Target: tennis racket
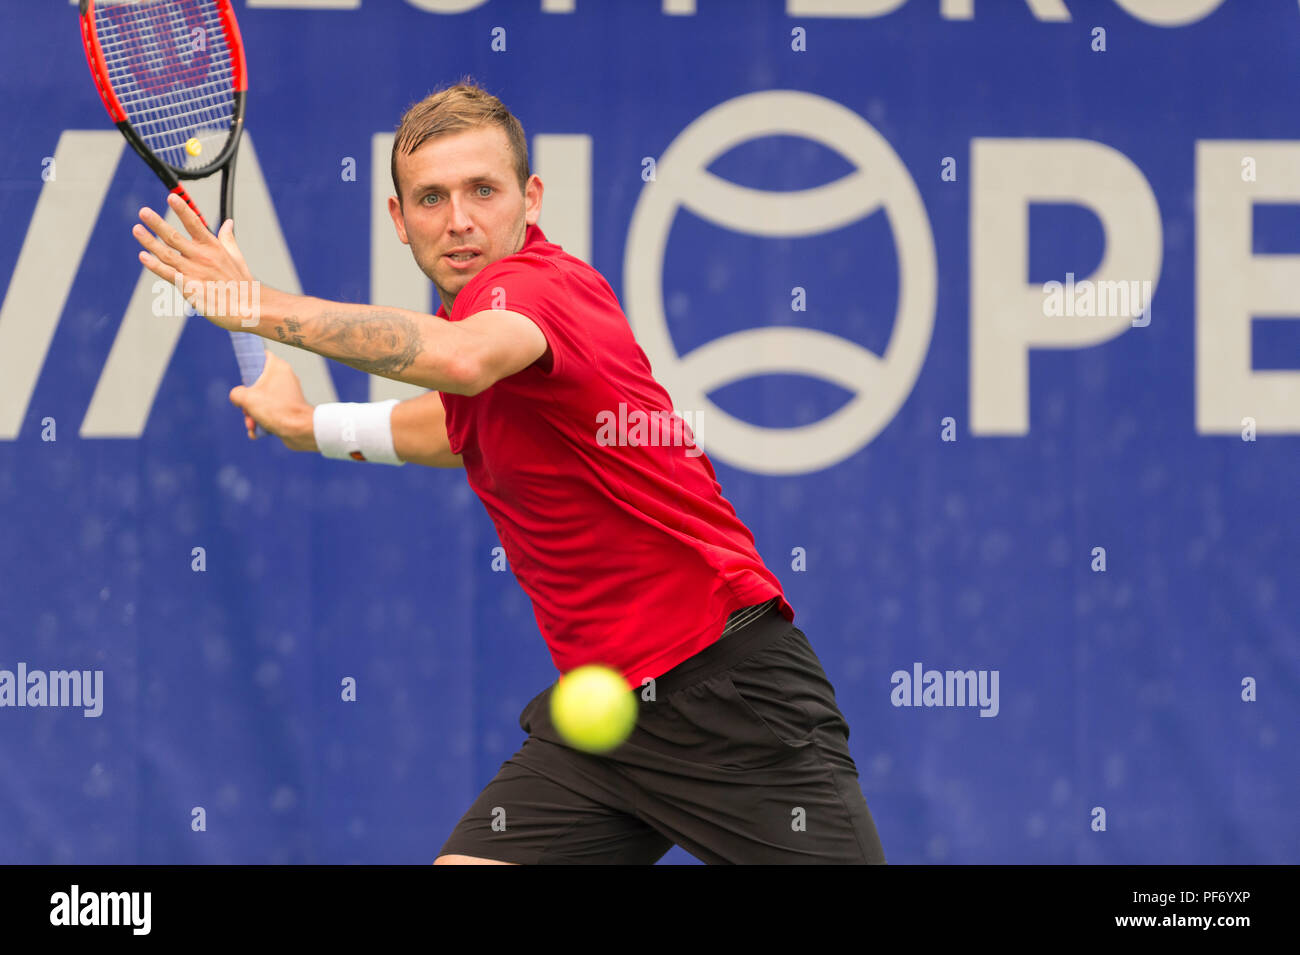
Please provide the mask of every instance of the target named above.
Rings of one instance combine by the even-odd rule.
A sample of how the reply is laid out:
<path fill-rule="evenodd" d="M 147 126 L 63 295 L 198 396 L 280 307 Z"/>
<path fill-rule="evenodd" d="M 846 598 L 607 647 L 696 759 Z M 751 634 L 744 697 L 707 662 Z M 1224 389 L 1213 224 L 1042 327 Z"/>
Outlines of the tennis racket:
<path fill-rule="evenodd" d="M 247 78 L 243 44 L 230 0 L 79 0 L 82 41 L 96 86 L 111 118 L 133 148 L 172 193 L 178 194 L 211 229 L 180 181 L 201 179 L 222 171 L 219 227 L 233 208 L 234 165 L 243 128 Z M 232 330 L 231 337 L 244 386 L 251 386 L 262 373 L 266 356 L 260 336 Z"/>

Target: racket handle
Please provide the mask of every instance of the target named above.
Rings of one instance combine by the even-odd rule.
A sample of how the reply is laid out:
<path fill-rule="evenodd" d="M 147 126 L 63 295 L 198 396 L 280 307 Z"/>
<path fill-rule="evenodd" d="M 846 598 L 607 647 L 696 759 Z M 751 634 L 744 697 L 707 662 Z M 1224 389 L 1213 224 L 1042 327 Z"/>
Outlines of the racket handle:
<path fill-rule="evenodd" d="M 251 387 L 260 376 L 265 365 L 266 357 L 265 349 L 259 336 L 244 332 L 230 331 L 230 335 L 239 367 L 242 381 L 245 386 Z M 258 424 L 255 431 L 258 436 L 265 436 L 266 431 Z"/>

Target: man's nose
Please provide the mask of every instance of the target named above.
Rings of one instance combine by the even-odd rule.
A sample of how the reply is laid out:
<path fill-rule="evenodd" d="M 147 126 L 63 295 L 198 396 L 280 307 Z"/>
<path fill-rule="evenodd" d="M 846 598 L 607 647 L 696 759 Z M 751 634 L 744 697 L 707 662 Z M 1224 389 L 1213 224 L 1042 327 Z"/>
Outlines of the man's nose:
<path fill-rule="evenodd" d="M 449 226 L 452 232 L 461 233 L 472 231 L 474 225 L 469 215 L 467 203 L 454 196 L 450 198 L 451 204 L 451 214 Z"/>

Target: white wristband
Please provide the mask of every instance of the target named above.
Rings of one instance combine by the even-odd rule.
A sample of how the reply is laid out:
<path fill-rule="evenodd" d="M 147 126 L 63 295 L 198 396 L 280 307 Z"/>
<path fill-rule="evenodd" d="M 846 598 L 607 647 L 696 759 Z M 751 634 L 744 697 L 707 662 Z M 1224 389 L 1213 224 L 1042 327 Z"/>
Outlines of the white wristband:
<path fill-rule="evenodd" d="M 400 399 L 391 399 L 386 401 L 366 403 L 327 403 L 314 407 L 313 425 L 316 441 L 322 455 L 331 458 L 400 465 L 405 463 L 396 455 L 391 434 L 391 411 Z"/>

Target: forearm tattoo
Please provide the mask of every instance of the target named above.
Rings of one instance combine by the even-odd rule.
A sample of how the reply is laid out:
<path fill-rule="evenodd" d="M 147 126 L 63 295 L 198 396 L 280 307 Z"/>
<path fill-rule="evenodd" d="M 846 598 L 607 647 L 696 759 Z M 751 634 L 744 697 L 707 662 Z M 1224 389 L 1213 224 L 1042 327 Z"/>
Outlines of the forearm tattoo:
<path fill-rule="evenodd" d="M 419 324 L 407 316 L 392 313 L 357 315 L 335 312 L 326 312 L 321 315 L 310 344 L 304 341 L 302 323 L 295 317 L 286 318 L 275 330 L 281 341 L 303 347 L 363 371 L 382 376 L 399 374 L 413 364 L 422 350 L 423 342 Z"/>
<path fill-rule="evenodd" d="M 290 317 L 285 319 L 283 323 L 275 328 L 277 335 L 281 341 L 300 347 L 305 347 L 304 341 L 301 333 L 301 324 L 296 318 Z M 287 328 L 290 334 L 286 334 L 285 328 Z"/>

